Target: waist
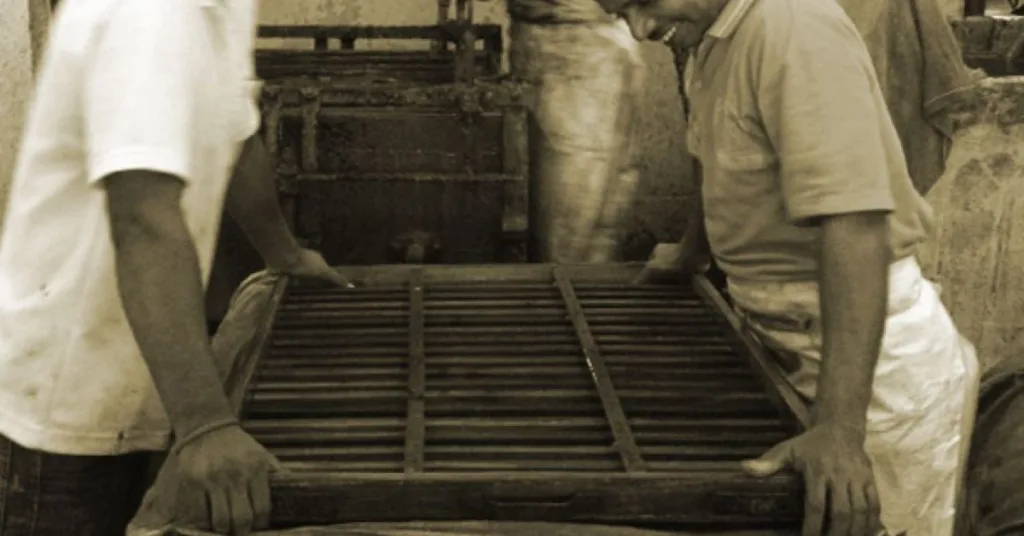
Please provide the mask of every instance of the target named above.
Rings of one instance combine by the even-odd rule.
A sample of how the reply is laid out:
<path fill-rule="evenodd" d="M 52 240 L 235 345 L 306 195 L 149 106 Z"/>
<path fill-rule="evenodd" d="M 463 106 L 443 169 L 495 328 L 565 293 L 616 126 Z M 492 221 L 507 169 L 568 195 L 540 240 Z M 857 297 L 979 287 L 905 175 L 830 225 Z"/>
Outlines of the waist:
<path fill-rule="evenodd" d="M 814 279 L 787 281 L 760 281 L 730 277 L 728 279 L 728 291 L 736 306 L 746 311 L 788 317 L 797 316 L 809 318 L 820 316 L 820 305 L 819 282 Z M 917 301 L 922 285 L 931 283 L 924 278 L 919 264 L 914 256 L 908 256 L 891 263 L 888 272 L 888 288 L 887 311 L 889 315 L 895 315 L 909 308 Z"/>

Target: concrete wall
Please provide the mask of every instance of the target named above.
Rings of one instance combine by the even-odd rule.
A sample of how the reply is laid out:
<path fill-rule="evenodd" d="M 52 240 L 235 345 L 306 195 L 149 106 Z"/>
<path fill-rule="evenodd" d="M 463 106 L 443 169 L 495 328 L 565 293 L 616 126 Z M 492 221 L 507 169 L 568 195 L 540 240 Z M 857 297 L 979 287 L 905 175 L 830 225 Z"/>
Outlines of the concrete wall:
<path fill-rule="evenodd" d="M 15 161 L 25 113 L 31 94 L 34 65 L 42 46 L 43 35 L 41 28 L 45 28 L 48 11 L 44 0 L 0 0 L 0 213 L 6 205 L 7 192 Z"/>

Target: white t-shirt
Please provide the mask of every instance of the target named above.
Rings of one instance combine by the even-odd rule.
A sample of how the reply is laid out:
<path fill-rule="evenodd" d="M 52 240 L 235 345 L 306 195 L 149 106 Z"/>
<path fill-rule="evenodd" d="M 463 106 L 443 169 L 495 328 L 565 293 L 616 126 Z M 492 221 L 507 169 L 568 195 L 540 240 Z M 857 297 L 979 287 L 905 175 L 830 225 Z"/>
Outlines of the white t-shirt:
<path fill-rule="evenodd" d="M 181 208 L 196 246 L 204 280 L 208 281 L 229 177 L 242 142 L 256 131 L 259 119 L 252 88 L 256 9 L 254 0 L 93 0 L 64 2 L 53 24 L 13 179 L 0 244 L 0 433 L 25 447 L 59 454 L 106 455 L 167 448 L 170 425 L 122 308 L 115 273 L 115 258 L 101 179 L 117 171 L 144 169 L 175 175 L 187 183 Z"/>

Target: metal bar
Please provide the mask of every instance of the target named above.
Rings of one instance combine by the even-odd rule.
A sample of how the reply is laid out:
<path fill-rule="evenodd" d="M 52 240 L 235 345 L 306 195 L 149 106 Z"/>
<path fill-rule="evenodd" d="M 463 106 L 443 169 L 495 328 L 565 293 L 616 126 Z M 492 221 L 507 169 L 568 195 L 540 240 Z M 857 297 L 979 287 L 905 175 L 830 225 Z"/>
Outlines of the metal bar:
<path fill-rule="evenodd" d="M 458 85 L 444 84 L 421 86 L 388 85 L 374 86 L 371 90 L 364 86 L 348 84 L 345 80 L 326 79 L 315 84 L 323 92 L 321 101 L 325 110 L 336 115 L 345 113 L 330 110 L 336 107 L 364 107 L 368 108 L 391 107 L 457 107 L 464 99 L 473 98 L 482 106 L 482 112 L 494 111 L 503 107 L 522 104 L 525 85 L 512 81 L 496 83 L 477 81 L 472 85 Z M 302 101 L 298 90 L 309 85 L 309 81 L 266 80 L 265 87 L 281 87 L 284 91 L 285 117 L 290 117 L 295 113 L 288 108 L 301 107 Z"/>
<path fill-rule="evenodd" d="M 811 425 L 810 411 L 807 405 L 791 385 L 783 376 L 775 361 L 745 328 L 742 321 L 708 279 L 701 274 L 694 277 L 693 283 L 697 291 L 705 300 L 728 324 L 731 329 L 725 330 L 736 340 L 739 353 L 747 358 L 765 384 L 768 396 L 775 401 L 781 411 L 788 412 L 797 422 L 799 431 L 806 429 Z"/>
<path fill-rule="evenodd" d="M 305 182 L 358 181 L 400 181 L 423 182 L 437 181 L 448 182 L 497 182 L 520 183 L 525 184 L 524 176 L 498 173 L 446 173 L 424 172 L 327 172 L 325 173 L 300 173 L 296 175 L 296 180 Z"/>
<path fill-rule="evenodd" d="M 320 37 L 336 39 L 441 39 L 452 40 L 451 36 L 439 25 L 423 26 L 328 26 L 306 25 L 260 25 L 258 29 L 258 37 L 263 38 L 315 38 Z M 501 25 L 495 24 L 473 24 L 474 34 L 481 38 L 492 38 L 502 35 L 503 30 Z"/>
<path fill-rule="evenodd" d="M 561 294 L 570 320 L 576 332 L 610 427 L 615 440 L 614 447 L 619 454 L 627 473 L 646 472 L 646 465 L 639 448 L 634 438 L 620 400 L 616 393 L 605 360 L 591 331 L 583 310 L 572 284 L 561 268 L 556 266 L 552 270 L 555 283 Z"/>
<path fill-rule="evenodd" d="M 281 121 L 281 113 L 283 105 L 283 101 L 280 87 L 265 87 L 262 92 L 262 97 L 261 102 L 264 119 L 264 142 L 267 152 L 277 163 L 280 159 L 279 150 L 280 127 Z"/>
<path fill-rule="evenodd" d="M 425 332 L 423 273 L 417 269 L 411 275 L 408 283 L 409 297 L 409 353 L 408 376 L 408 402 L 406 424 L 404 469 L 406 473 L 422 473 L 424 462 L 425 438 L 425 385 L 426 381 L 425 360 Z"/>
<path fill-rule="evenodd" d="M 302 170 L 306 172 L 315 172 L 318 167 L 318 156 L 317 139 L 318 123 L 321 105 L 321 93 L 318 87 L 312 86 L 302 87 L 300 92 L 303 99 L 302 112 L 303 121 L 302 125 L 301 164 Z"/>
<path fill-rule="evenodd" d="M 451 0 L 438 0 L 438 5 L 437 22 L 439 26 L 442 25 L 448 21 L 451 8 Z M 432 49 L 436 51 L 444 50 L 447 46 L 447 41 L 444 37 L 440 36 L 432 43 Z"/>

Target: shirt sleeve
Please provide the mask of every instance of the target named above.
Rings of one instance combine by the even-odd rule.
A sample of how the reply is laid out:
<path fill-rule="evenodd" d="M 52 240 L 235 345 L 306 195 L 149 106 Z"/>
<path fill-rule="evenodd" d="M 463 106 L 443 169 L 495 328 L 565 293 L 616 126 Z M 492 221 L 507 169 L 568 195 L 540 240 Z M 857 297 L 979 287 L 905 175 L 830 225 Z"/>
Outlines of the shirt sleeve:
<path fill-rule="evenodd" d="M 258 12 L 258 2 L 239 2 L 241 8 L 247 10 L 238 18 L 241 25 L 240 31 L 246 32 L 240 39 L 244 56 L 243 85 L 242 104 L 243 116 L 242 141 L 246 140 L 258 132 L 262 119 L 259 104 L 262 93 L 263 81 L 257 77 L 255 70 L 255 46 L 257 38 Z"/>
<path fill-rule="evenodd" d="M 787 216 L 793 223 L 804 223 L 817 217 L 869 211 L 892 211 L 895 206 L 891 185 L 894 172 L 888 146 L 896 138 L 886 109 L 879 109 L 880 100 L 872 64 L 857 30 L 844 16 L 812 8 L 800 16 L 811 20 L 790 18 L 791 28 L 776 28 L 766 34 L 758 97 L 763 124 L 779 158 L 781 182 Z"/>
<path fill-rule="evenodd" d="M 84 122 L 88 155 L 87 176 L 89 183 L 95 183 L 114 173 L 131 170 L 145 170 L 173 175 L 187 182 L 191 179 L 193 130 L 199 96 L 199 77 L 194 64 L 196 39 L 190 38 L 202 30 L 199 8 L 192 2 L 154 0 L 117 1 L 89 50 L 84 75 Z"/>
<path fill-rule="evenodd" d="M 241 142 L 247 140 L 254 135 L 258 133 L 262 120 L 262 116 L 259 105 L 263 84 L 262 80 L 256 79 L 253 75 L 244 82 L 242 109 L 243 119 Z"/>

